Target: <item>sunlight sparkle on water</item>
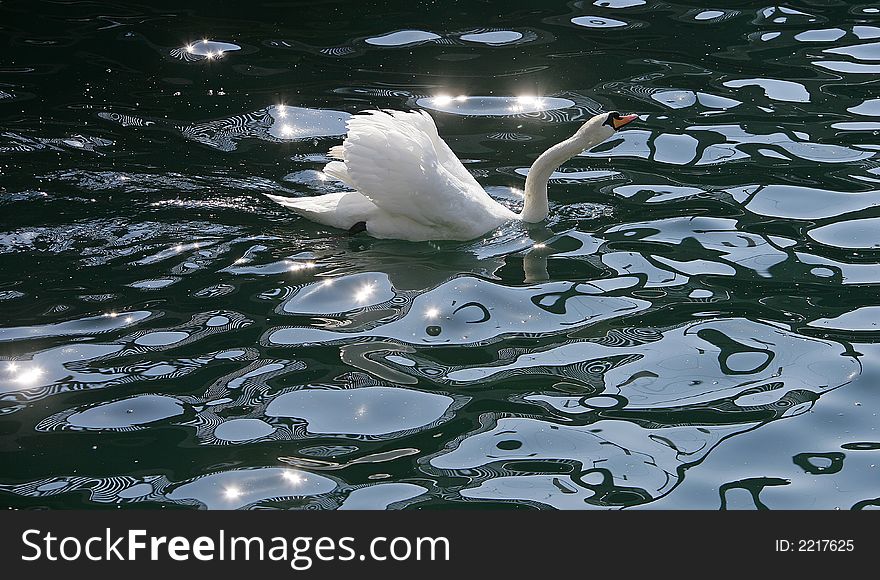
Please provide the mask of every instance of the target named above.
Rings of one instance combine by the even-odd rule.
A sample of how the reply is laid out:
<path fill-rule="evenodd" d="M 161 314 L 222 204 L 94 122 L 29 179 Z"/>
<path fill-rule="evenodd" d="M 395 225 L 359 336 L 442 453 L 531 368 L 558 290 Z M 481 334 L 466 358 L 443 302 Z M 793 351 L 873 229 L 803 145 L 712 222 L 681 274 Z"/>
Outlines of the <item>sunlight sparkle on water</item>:
<path fill-rule="evenodd" d="M 32 367 L 30 368 L 25 368 L 15 376 L 12 380 L 17 383 L 24 385 L 29 385 L 34 383 L 45 373 L 40 367 Z"/>
<path fill-rule="evenodd" d="M 354 297 L 357 302 L 363 302 L 369 299 L 370 296 L 374 293 L 375 289 L 375 284 L 369 283 L 363 286 L 356 292 Z"/>
<path fill-rule="evenodd" d="M 238 487 L 229 487 L 224 490 L 224 496 L 228 499 L 233 500 L 239 498 L 243 493 Z"/>
<path fill-rule="evenodd" d="M 544 102 L 541 97 L 525 95 L 516 97 L 516 103 L 508 107 L 512 111 L 520 111 L 527 108 L 534 111 L 535 110 L 539 111 L 544 109 Z"/>
<path fill-rule="evenodd" d="M 310 269 L 315 267 L 315 263 L 310 261 L 307 262 L 299 263 L 294 262 L 289 264 L 289 271 L 297 271 L 306 269 Z"/>
<path fill-rule="evenodd" d="M 439 314 L 439 309 L 432 307 L 428 309 L 427 309 L 425 313 L 425 317 L 431 319 L 436 318 Z"/>
<path fill-rule="evenodd" d="M 440 106 L 447 105 L 453 102 L 453 101 L 461 103 L 462 102 L 466 102 L 468 98 L 466 95 L 460 95 L 453 97 L 445 94 L 443 95 L 438 95 L 432 98 L 433 103 Z"/>
<path fill-rule="evenodd" d="M 293 470 L 289 470 L 282 473 L 285 480 L 293 484 L 299 484 L 308 480 L 300 473 Z"/>

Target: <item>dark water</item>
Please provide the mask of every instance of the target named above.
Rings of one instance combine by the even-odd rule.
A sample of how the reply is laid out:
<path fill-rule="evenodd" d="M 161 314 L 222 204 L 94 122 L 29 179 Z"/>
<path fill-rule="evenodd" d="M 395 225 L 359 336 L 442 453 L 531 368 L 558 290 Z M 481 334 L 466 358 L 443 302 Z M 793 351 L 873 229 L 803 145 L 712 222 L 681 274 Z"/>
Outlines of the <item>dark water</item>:
<path fill-rule="evenodd" d="M 0 4 L 0 360 L 0 501 L 5 507 L 410 508 L 476 507 L 583 508 L 860 508 L 880 505 L 879 379 L 880 375 L 880 161 L 880 10 L 874 5 L 828 0 L 770 4 L 590 0 L 575 2 L 213 2 L 205 5 L 6 1 Z M 602 145 L 566 164 L 551 182 L 551 219 L 541 228 L 511 225 L 475 242 L 408 243 L 348 235 L 298 219 L 260 194 L 307 196 L 341 189 L 319 173 L 350 114 L 375 107 L 429 110 L 442 135 L 489 192 L 514 208 L 530 161 L 599 110 L 637 111 L 642 119 Z"/>

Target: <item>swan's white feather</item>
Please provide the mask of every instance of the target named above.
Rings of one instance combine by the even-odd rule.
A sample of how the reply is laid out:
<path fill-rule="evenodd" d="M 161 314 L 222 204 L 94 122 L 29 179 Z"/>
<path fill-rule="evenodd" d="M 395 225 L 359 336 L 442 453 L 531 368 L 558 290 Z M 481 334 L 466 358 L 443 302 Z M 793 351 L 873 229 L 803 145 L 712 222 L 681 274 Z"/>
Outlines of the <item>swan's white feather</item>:
<path fill-rule="evenodd" d="M 363 222 L 369 235 L 380 238 L 394 238 L 416 241 L 441 239 L 470 240 L 488 233 L 507 221 L 517 219 L 529 222 L 539 222 L 546 218 L 548 210 L 547 183 L 553 170 L 568 159 L 608 138 L 618 128 L 636 118 L 634 114 L 621 118 L 618 113 L 600 114 L 587 121 L 572 137 L 548 149 L 532 164 L 526 181 L 523 213 L 516 214 L 492 199 L 467 170 L 439 135 L 433 119 L 425 112 L 372 111 L 352 117 L 348 122 L 348 133 L 342 145 L 331 148 L 329 155 L 334 159 L 323 168 L 326 175 L 343 183 L 356 191 L 301 198 L 269 197 L 300 215 L 322 224 L 347 230 Z M 612 120 L 621 121 L 616 127 Z"/>
<path fill-rule="evenodd" d="M 345 163 L 341 161 L 333 161 L 324 166 L 324 174 L 329 177 L 335 179 L 344 183 L 350 187 L 354 187 L 348 173 Z"/>
<path fill-rule="evenodd" d="M 357 192 L 338 192 L 319 196 L 293 198 L 266 194 L 268 198 L 289 209 L 299 215 L 321 224 L 342 229 L 349 229 L 359 222 L 366 221 L 376 214 L 378 209 L 370 200 Z"/>
<path fill-rule="evenodd" d="M 366 115 L 356 115 L 348 122 L 349 132 L 343 144 L 342 161 L 330 162 L 324 172 L 341 180 L 372 201 L 388 217 L 406 218 L 434 233 L 420 239 L 473 239 L 517 216 L 490 198 L 439 136 L 432 118 L 424 112 L 396 112 L 373 111 Z M 401 237 L 393 232 L 390 224 L 373 224 L 367 219 L 367 232 L 380 237 Z M 344 163 L 345 172 L 338 165 Z"/>
<path fill-rule="evenodd" d="M 438 239 L 448 239 L 437 228 L 417 222 L 405 216 L 390 214 L 379 208 L 369 199 L 358 192 L 348 191 L 315 196 L 292 198 L 267 194 L 267 197 L 299 215 L 317 223 L 339 229 L 348 230 L 360 222 L 365 222 L 371 235 L 378 238 L 391 238 L 415 241 Z"/>

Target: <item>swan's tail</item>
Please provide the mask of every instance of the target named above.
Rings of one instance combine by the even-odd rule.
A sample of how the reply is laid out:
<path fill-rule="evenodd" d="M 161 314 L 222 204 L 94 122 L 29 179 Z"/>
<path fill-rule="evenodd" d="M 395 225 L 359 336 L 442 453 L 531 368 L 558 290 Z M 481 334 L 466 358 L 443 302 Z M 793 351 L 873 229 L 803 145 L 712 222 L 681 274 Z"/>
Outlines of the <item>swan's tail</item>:
<path fill-rule="evenodd" d="M 359 222 L 369 220 L 376 210 L 376 206 L 365 197 L 356 192 L 338 192 L 319 196 L 297 197 L 289 197 L 265 194 L 268 198 L 299 215 L 317 223 L 341 229 L 349 229 Z"/>

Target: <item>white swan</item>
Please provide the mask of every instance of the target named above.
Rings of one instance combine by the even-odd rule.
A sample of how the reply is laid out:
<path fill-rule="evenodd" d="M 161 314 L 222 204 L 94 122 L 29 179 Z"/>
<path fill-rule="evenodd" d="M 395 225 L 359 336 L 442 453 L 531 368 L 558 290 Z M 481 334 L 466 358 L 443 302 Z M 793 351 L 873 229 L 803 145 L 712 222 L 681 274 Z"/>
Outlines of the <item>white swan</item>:
<path fill-rule="evenodd" d="M 433 119 L 425 112 L 372 111 L 352 117 L 348 122 L 348 133 L 342 145 L 331 148 L 330 155 L 339 160 L 328 163 L 323 170 L 326 175 L 339 180 L 355 190 L 311 197 L 291 198 L 267 194 L 269 198 L 306 218 L 321 224 L 354 232 L 364 231 L 374 237 L 415 241 L 434 240 L 470 240 L 481 236 L 508 221 L 540 222 L 548 216 L 547 183 L 553 171 L 567 160 L 605 140 L 638 116 L 613 112 L 596 115 L 582 125 L 572 137 L 548 149 L 532 164 L 525 182 L 523 211 L 516 214 L 490 197 L 440 137 Z"/>

